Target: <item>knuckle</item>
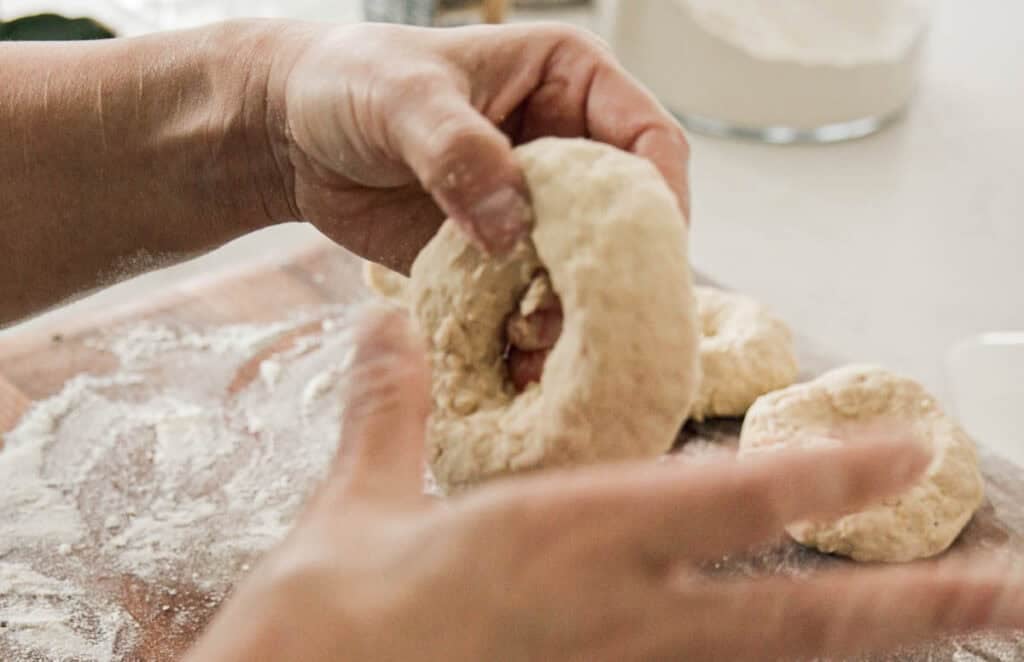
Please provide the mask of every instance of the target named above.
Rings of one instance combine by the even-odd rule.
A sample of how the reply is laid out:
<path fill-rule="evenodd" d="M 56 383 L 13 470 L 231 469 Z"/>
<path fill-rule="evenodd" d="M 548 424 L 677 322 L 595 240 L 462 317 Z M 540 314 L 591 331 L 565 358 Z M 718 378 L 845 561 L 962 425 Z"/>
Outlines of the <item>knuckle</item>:
<path fill-rule="evenodd" d="M 551 21 L 547 21 L 535 23 L 535 29 L 544 34 L 549 38 L 559 41 L 571 42 L 577 39 L 582 39 L 584 31 L 579 27 L 566 23 Z"/>
<path fill-rule="evenodd" d="M 390 74 L 392 82 L 405 90 L 409 90 L 410 94 L 421 94 L 447 78 L 447 72 L 444 67 L 432 62 L 424 62 L 416 64 L 408 63 Z"/>
<path fill-rule="evenodd" d="M 675 144 L 682 155 L 685 163 L 689 161 L 691 154 L 691 146 L 687 135 L 685 131 L 678 123 L 675 119 L 670 116 L 672 129 L 670 133 L 670 140 Z"/>
<path fill-rule="evenodd" d="M 539 25 L 538 29 L 543 30 L 548 38 L 562 46 L 584 51 L 602 59 L 614 60 L 610 44 L 593 32 L 570 24 L 550 22 Z"/>
<path fill-rule="evenodd" d="M 418 62 L 405 60 L 400 67 L 394 67 L 384 76 L 387 82 L 379 87 L 387 100 L 389 107 L 400 109 L 415 109 L 426 98 L 437 93 L 438 87 L 447 84 L 453 77 L 447 68 L 440 63 L 429 61 Z"/>

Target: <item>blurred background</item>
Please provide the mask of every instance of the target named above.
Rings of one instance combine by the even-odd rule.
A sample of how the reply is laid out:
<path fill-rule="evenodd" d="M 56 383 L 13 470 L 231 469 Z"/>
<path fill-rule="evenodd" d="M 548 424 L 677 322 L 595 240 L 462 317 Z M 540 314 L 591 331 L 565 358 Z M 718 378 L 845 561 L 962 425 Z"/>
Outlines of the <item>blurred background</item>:
<path fill-rule="evenodd" d="M 6 21 L 41 12 L 92 18 L 121 36 L 189 26 L 234 16 L 274 16 L 345 22 L 371 19 L 442 25 L 484 21 L 560 20 L 601 33 L 623 61 L 691 129 L 694 203 L 692 256 L 696 269 L 717 281 L 764 301 L 823 352 L 843 360 L 877 362 L 921 380 L 945 402 L 977 437 L 1024 462 L 1024 181 L 1024 49 L 1020 48 L 1024 3 L 1001 0 L 633 0 L 560 1 L 372 0 L 164 0 L 70 1 L 0 0 L 0 19 Z M 295 224 L 257 234 L 191 263 L 142 277 L 50 315 L 50 319 L 145 293 L 179 280 L 257 260 L 278 261 L 318 239 L 314 230 Z"/>

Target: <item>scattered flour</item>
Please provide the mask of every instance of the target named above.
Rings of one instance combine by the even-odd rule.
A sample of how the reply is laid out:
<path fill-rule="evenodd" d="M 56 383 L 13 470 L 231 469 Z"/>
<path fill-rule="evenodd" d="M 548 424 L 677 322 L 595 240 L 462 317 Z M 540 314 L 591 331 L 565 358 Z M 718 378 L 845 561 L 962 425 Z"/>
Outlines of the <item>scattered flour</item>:
<path fill-rule="evenodd" d="M 170 351 L 199 350 L 219 355 L 248 355 L 268 341 L 296 327 L 302 320 L 297 318 L 294 320 L 263 325 L 253 324 L 232 325 L 206 331 L 195 330 L 182 326 L 177 327 L 145 322 L 129 328 L 121 335 L 109 343 L 98 341 L 93 345 L 115 352 L 124 366 L 131 367 Z"/>
<path fill-rule="evenodd" d="M 344 308 L 326 307 L 283 322 L 206 329 L 146 322 L 91 338 L 89 345 L 115 354 L 121 368 L 107 376 L 81 375 L 68 381 L 59 393 L 34 405 L 5 439 L 0 463 L 0 609 L 0 660 L 135 660 L 153 648 L 136 649 L 156 619 L 173 619 L 159 627 L 194 635 L 253 560 L 284 536 L 306 497 L 331 461 L 339 436 L 340 397 L 335 392 L 337 368 L 349 359 L 351 345 Z M 182 607 L 185 596 L 197 596 L 194 606 Z M 116 604 L 103 597 L 121 594 Z M 267 347 L 278 351 L 265 358 Z M 239 383 L 245 373 L 255 377 Z"/>
<path fill-rule="evenodd" d="M 114 655 L 114 641 L 123 632 L 126 621 L 119 608 L 108 604 L 97 614 L 83 598 L 83 591 L 72 583 L 61 581 L 34 571 L 28 564 L 0 562 L 0 619 L 5 625 L 0 636 L 0 652 L 6 643 L 2 637 L 9 637 L 15 652 L 44 651 L 53 659 L 85 659 L 108 660 Z M 93 618 L 100 626 L 90 628 L 87 623 Z"/>
<path fill-rule="evenodd" d="M 260 374 L 268 390 L 273 390 L 280 375 L 282 367 L 280 362 L 272 359 L 268 359 L 260 362 Z"/>

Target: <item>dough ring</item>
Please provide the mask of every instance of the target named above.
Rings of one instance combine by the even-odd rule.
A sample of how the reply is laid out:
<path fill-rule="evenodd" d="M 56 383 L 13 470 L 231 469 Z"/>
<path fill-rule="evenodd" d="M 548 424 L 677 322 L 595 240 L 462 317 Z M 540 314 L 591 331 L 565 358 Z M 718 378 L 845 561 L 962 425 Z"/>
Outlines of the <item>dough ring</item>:
<path fill-rule="evenodd" d="M 535 220 L 531 235 L 505 257 L 486 257 L 449 219 L 416 259 L 406 297 L 427 340 L 433 372 L 433 410 L 428 429 L 427 456 L 440 487 L 450 492 L 499 475 L 548 467 L 655 456 L 669 450 L 690 408 L 699 378 L 697 317 L 687 254 L 687 229 L 675 198 L 657 170 L 648 161 L 594 141 L 547 138 L 516 148 L 531 194 Z M 504 323 L 537 276 L 546 272 L 561 301 L 564 317 L 563 332 L 548 357 L 540 382 L 517 394 L 506 377 Z"/>
<path fill-rule="evenodd" d="M 700 355 L 702 379 L 690 416 L 697 422 L 709 417 L 741 417 L 759 396 L 793 384 L 799 373 L 790 331 L 784 323 L 776 318 L 762 305 L 749 297 L 708 287 L 695 287 L 701 328 Z"/>
<path fill-rule="evenodd" d="M 758 302 L 746 296 L 709 287 L 696 286 L 695 290 L 701 336 L 700 345 L 701 381 L 689 417 L 697 421 L 717 417 L 741 417 L 759 396 L 791 385 L 798 377 L 798 364 L 789 328 Z M 377 294 L 401 304 L 406 304 L 409 279 L 378 264 L 368 262 L 364 264 L 363 280 Z"/>
<path fill-rule="evenodd" d="M 759 451 L 827 443 L 856 443 L 854 440 L 904 434 L 930 445 L 934 458 L 921 482 L 902 495 L 830 522 L 802 522 L 788 526 L 787 533 L 801 544 L 862 561 L 902 562 L 934 556 L 949 548 L 983 501 L 983 485 L 972 441 L 955 421 L 944 414 L 932 396 L 914 381 L 874 366 L 854 365 L 834 370 L 808 383 L 800 384 L 759 398 L 748 412 L 741 431 L 740 457 Z"/>

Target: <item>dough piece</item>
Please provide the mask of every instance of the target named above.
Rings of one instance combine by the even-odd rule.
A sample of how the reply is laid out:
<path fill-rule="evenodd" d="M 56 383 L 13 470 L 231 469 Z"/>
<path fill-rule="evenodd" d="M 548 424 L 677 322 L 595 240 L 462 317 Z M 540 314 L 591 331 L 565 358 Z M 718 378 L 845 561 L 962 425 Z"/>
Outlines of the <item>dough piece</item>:
<path fill-rule="evenodd" d="M 796 380 L 799 370 L 790 330 L 786 324 L 774 316 L 761 304 L 746 296 L 709 287 L 695 286 L 699 323 L 701 328 L 700 357 L 702 379 L 689 417 L 697 421 L 717 417 L 741 417 L 757 397 L 790 385 Z M 409 279 L 378 264 L 367 262 L 364 266 L 364 280 L 369 287 L 381 296 L 404 304 Z M 520 303 L 522 317 L 533 312 L 550 282 L 539 278 L 534 280 Z"/>
<path fill-rule="evenodd" d="M 918 383 L 875 366 L 853 365 L 832 371 L 810 382 L 797 385 L 759 398 L 748 412 L 741 431 L 740 457 L 756 451 L 828 443 L 853 443 L 886 435 L 908 435 L 931 447 L 934 458 L 921 482 L 902 495 L 833 521 L 796 523 L 785 529 L 798 543 L 861 561 L 903 562 L 938 555 L 951 545 L 983 501 L 983 485 L 972 441 L 954 420 L 944 414 L 932 396 Z"/>
<path fill-rule="evenodd" d="M 535 220 L 531 235 L 504 257 L 488 257 L 479 250 L 449 220 L 413 263 L 409 300 L 428 343 L 433 372 L 433 412 L 428 429 L 427 456 L 440 486 L 448 492 L 510 472 L 610 460 L 653 457 L 670 449 L 692 403 L 699 377 L 697 318 L 687 251 L 687 230 L 676 200 L 659 173 L 648 161 L 594 141 L 547 138 L 517 148 L 531 194 Z M 517 395 L 506 375 L 504 324 L 540 271 L 546 270 L 564 309 L 562 334 L 548 357 L 541 381 Z"/>
<path fill-rule="evenodd" d="M 374 262 L 366 261 L 363 265 L 363 281 L 370 289 L 382 297 L 404 305 L 409 279 L 403 275 Z"/>
<path fill-rule="evenodd" d="M 790 331 L 784 323 L 776 318 L 762 305 L 749 297 L 708 287 L 696 287 L 696 294 L 702 335 L 700 346 L 702 380 L 690 417 L 698 421 L 711 417 L 741 417 L 759 396 L 792 384 L 798 376 L 798 366 Z"/>

